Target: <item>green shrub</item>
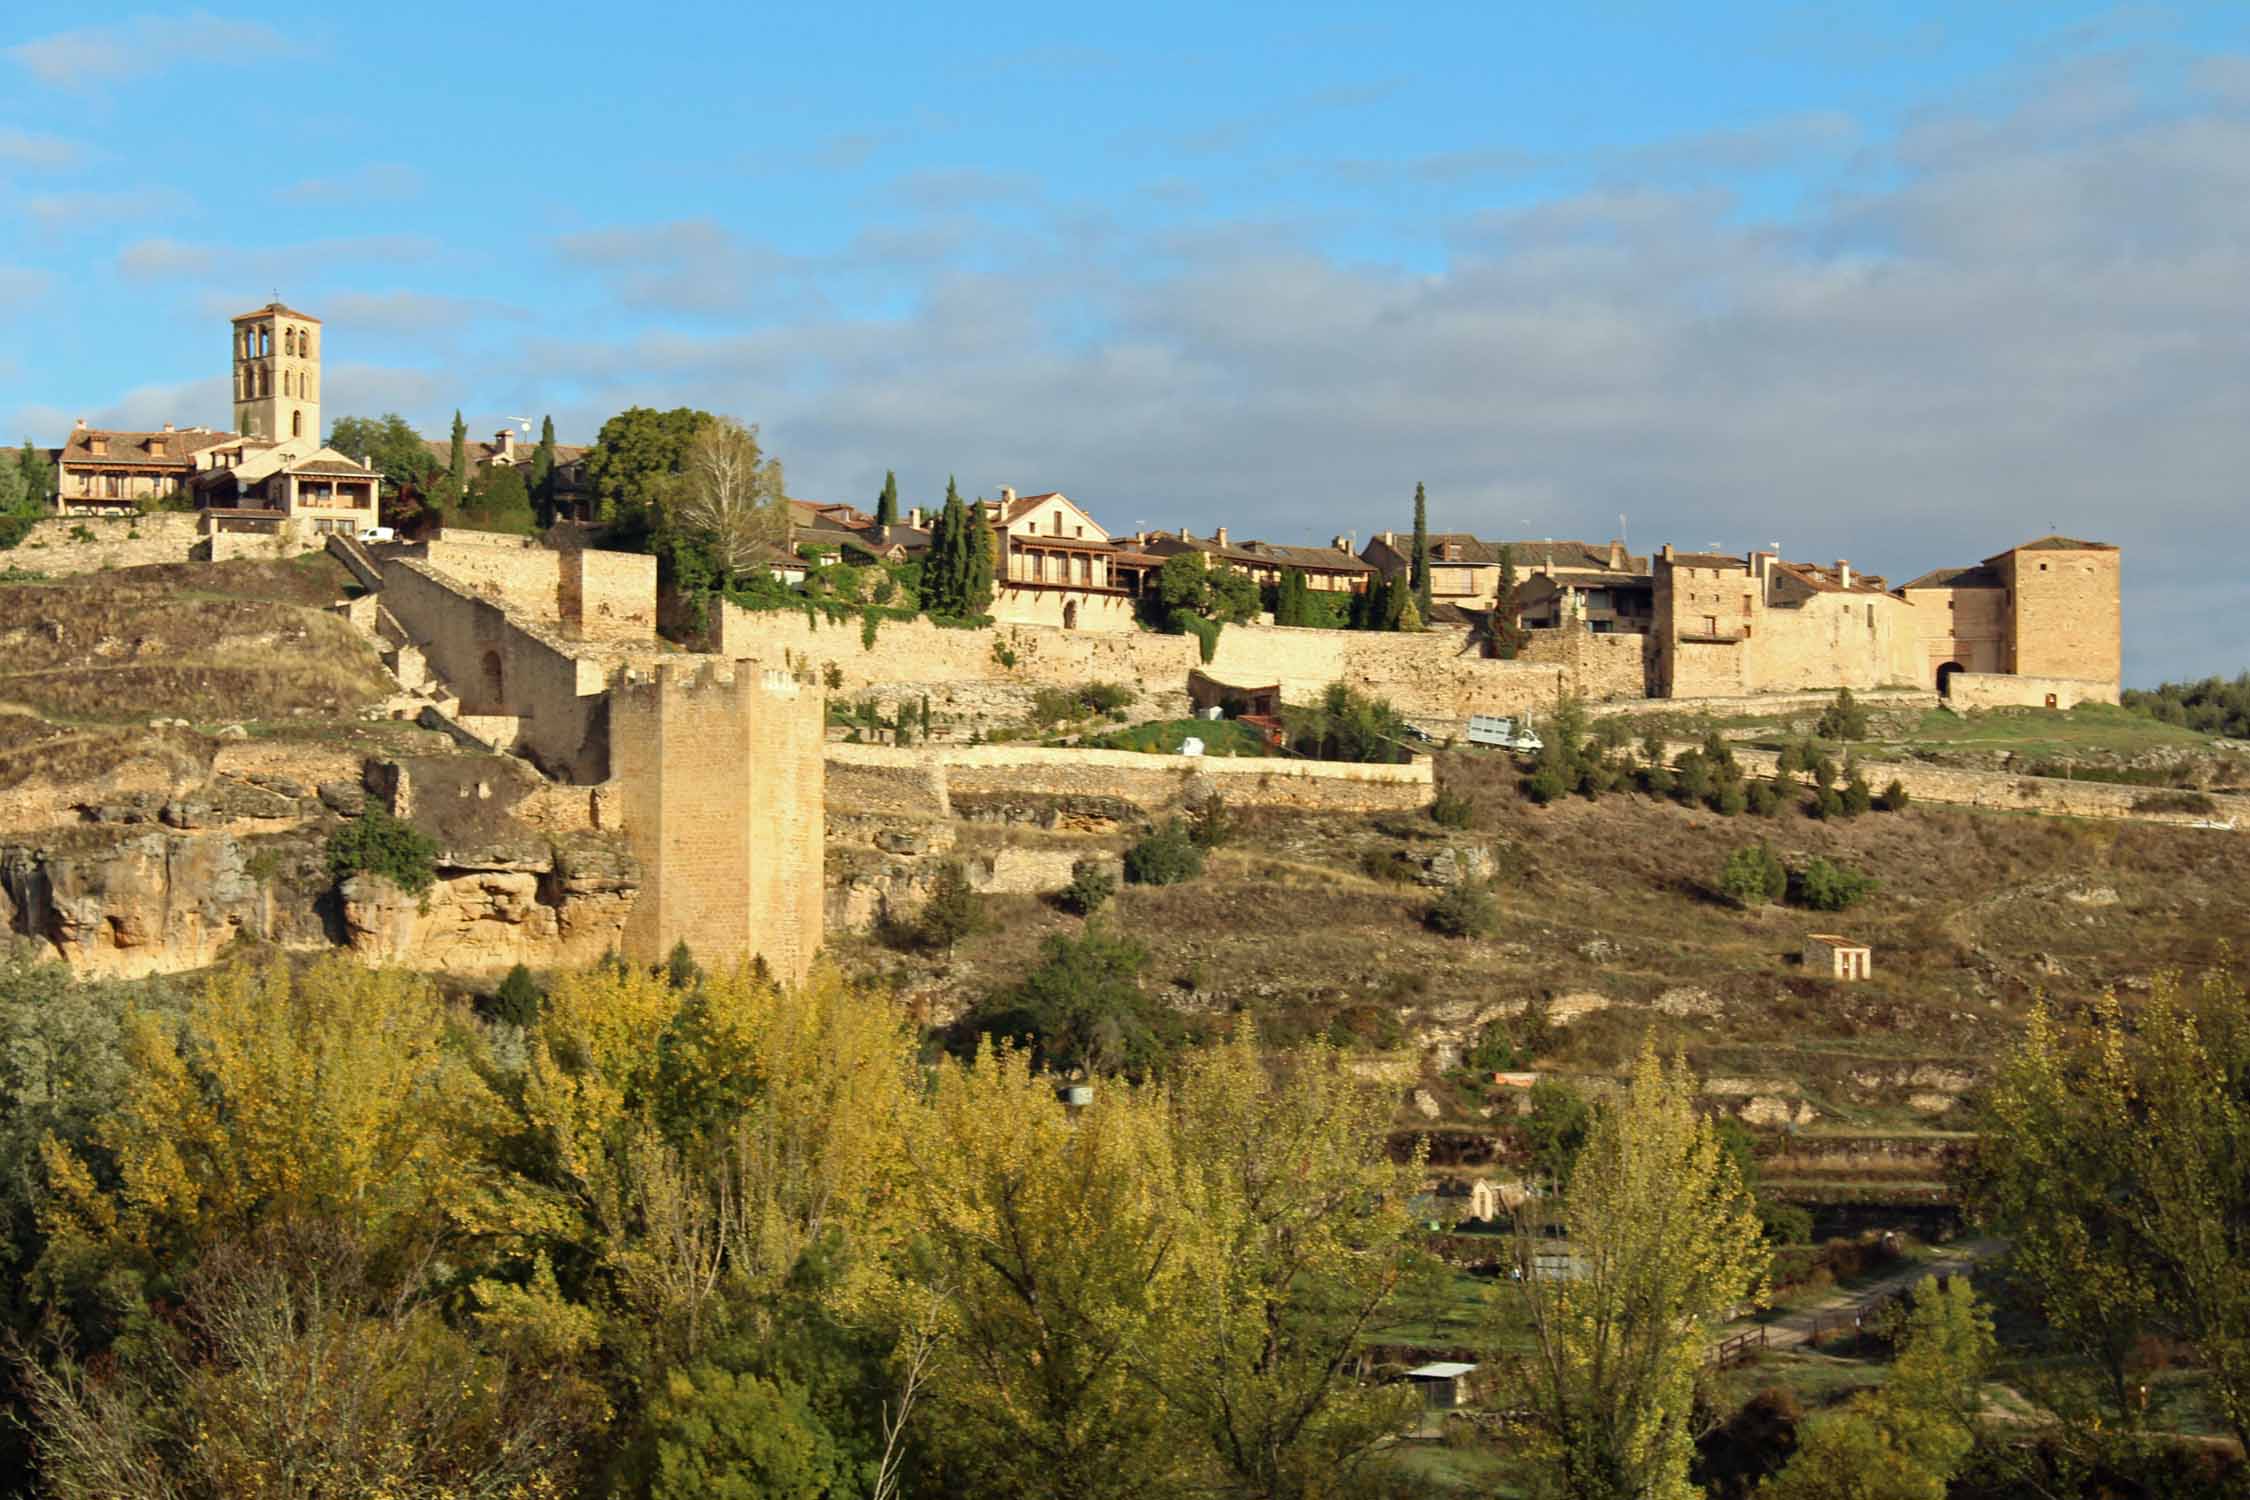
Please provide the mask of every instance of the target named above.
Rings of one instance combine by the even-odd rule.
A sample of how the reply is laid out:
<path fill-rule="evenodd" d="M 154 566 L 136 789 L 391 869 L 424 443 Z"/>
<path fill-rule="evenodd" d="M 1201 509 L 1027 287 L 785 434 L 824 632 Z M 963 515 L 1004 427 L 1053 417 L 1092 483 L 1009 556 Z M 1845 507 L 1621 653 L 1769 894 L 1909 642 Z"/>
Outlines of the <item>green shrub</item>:
<path fill-rule="evenodd" d="M 1789 885 L 1787 873 L 1779 858 L 1768 845 L 1762 843 L 1738 848 L 1729 855 L 1722 869 L 1719 883 L 1721 892 L 1737 904 L 1746 908 L 1782 899 Z"/>
<path fill-rule="evenodd" d="M 1189 811 L 1189 837 L 1198 848 L 1207 851 L 1221 847 L 1232 839 L 1235 829 L 1235 821 L 1228 811 L 1221 795 L 1215 789 L 1193 803 Z"/>
<path fill-rule="evenodd" d="M 963 938 L 971 935 L 984 925 L 983 901 L 970 886 L 964 866 L 956 859 L 940 864 L 931 891 L 917 919 L 914 935 L 923 946 L 949 951 Z"/>
<path fill-rule="evenodd" d="M 1071 721 L 1082 716 L 1084 709 L 1076 695 L 1065 688 L 1043 687 L 1035 692 L 1030 716 L 1036 724 L 1050 725 Z"/>
<path fill-rule="evenodd" d="M 1144 885 L 1167 885 L 1191 880 L 1201 873 L 1205 858 L 1205 851 L 1195 843 L 1186 826 L 1179 819 L 1171 819 L 1134 845 L 1124 855 L 1124 874 L 1128 883 Z"/>
<path fill-rule="evenodd" d="M 1100 681 L 1090 681 L 1077 688 L 1077 698 L 1088 710 L 1098 713 L 1112 713 L 1130 706 L 1137 698 L 1136 690 L 1127 685 Z"/>
<path fill-rule="evenodd" d="M 1524 781 L 1523 790 L 1532 801 L 1541 805 L 1551 804 L 1569 793 L 1573 788 L 1573 783 L 1559 766 L 1543 765 Z"/>
<path fill-rule="evenodd" d="M 1446 889 L 1431 904 L 1424 914 L 1425 925 L 1434 932 L 1453 937 L 1487 937 L 1497 926 L 1499 911 L 1491 892 L 1480 883 L 1462 882 Z"/>
<path fill-rule="evenodd" d="M 1843 797 L 1833 786 L 1822 785 L 1817 790 L 1814 797 L 1807 805 L 1807 813 L 1816 819 L 1829 820 L 1845 817 Z"/>
<path fill-rule="evenodd" d="M 1053 1072 L 1124 1073 L 1138 1078 L 1157 1066 L 1181 1040 L 1180 1021 L 1171 1008 L 1141 991 L 1138 978 L 1147 958 L 1145 949 L 1131 939 L 1111 933 L 1099 922 L 1090 922 L 1075 935 L 1054 934 L 1042 941 L 1040 965 L 1014 987 L 981 1000 L 955 1032 L 955 1047 L 968 1051 L 980 1035 L 1011 1038 L 1032 1049 L 1035 1066 Z"/>
<path fill-rule="evenodd" d="M 1082 917 L 1091 917 L 1112 899 L 1117 889 L 1117 880 L 1104 866 L 1103 862 L 1090 858 L 1080 858 L 1073 863 L 1071 880 L 1058 895 L 1058 901 L 1067 910 Z"/>
<path fill-rule="evenodd" d="M 1431 819 L 1443 827 L 1465 829 L 1472 825 L 1475 808 L 1474 801 L 1469 796 L 1450 791 L 1440 791 L 1429 809 Z"/>
<path fill-rule="evenodd" d="M 1708 806 L 1714 811 L 1724 816 L 1739 816 L 1749 809 L 1749 795 L 1740 779 L 1722 782 L 1708 802 Z"/>
<path fill-rule="evenodd" d="M 1753 815 L 1764 817 L 1774 816 L 1781 804 L 1782 795 L 1772 782 L 1762 780 L 1748 784 L 1746 789 L 1747 809 Z"/>
<path fill-rule="evenodd" d="M 1894 778 L 1886 787 L 1877 800 L 1877 804 L 1881 810 L 1888 812 L 1902 811 L 1910 805 L 1910 794 L 1899 779 Z"/>
<path fill-rule="evenodd" d="M 1876 889 L 1875 878 L 1836 864 L 1816 856 L 1796 878 L 1796 897 L 1800 904 L 1814 910 L 1832 912 L 1847 909 Z"/>
<path fill-rule="evenodd" d="M 2187 791 L 2158 791 L 2137 797 L 2130 806 L 2133 812 L 2192 814 L 2206 816 L 2216 813 L 2217 806 L 2210 797 L 2199 792 Z"/>
<path fill-rule="evenodd" d="M 331 833 L 327 847 L 327 863 L 331 875 L 340 880 L 361 872 L 381 876 L 410 895 L 426 892 L 434 884 L 438 846 L 435 840 L 379 807 L 369 806 L 356 818 Z"/>
<path fill-rule="evenodd" d="M 1816 732 L 1821 739 L 1841 742 L 1866 740 L 1870 734 L 1866 710 L 1857 703 L 1848 687 L 1838 689 L 1835 700 L 1823 711 L 1816 725 Z"/>
<path fill-rule="evenodd" d="M 479 1005 L 480 1011 L 490 1020 L 522 1028 L 531 1026 L 538 1020 L 543 1006 L 544 994 L 527 967 L 519 963 L 512 967 L 493 994 Z"/>
<path fill-rule="evenodd" d="M 1873 804 L 1873 794 L 1864 776 L 1855 772 L 1839 794 L 1842 813 L 1847 818 L 1856 817 L 1870 810 Z"/>

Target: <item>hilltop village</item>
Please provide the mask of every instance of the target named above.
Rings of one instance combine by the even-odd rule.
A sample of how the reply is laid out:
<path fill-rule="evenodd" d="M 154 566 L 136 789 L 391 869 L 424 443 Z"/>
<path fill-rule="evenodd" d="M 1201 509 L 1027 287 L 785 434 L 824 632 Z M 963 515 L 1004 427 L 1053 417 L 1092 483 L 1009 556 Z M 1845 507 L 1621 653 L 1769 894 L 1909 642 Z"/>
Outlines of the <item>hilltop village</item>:
<path fill-rule="evenodd" d="M 437 725 L 460 742 L 526 763 L 564 824 L 627 838 L 641 869 L 636 900 L 611 937 L 633 954 L 754 952 L 781 972 L 803 975 L 823 935 L 823 809 L 904 777 L 934 807 L 988 775 L 1009 785 L 1111 793 L 1141 770 L 1104 763 L 1115 751 L 986 744 L 989 727 L 1088 682 L 1110 683 L 1143 721 L 1196 714 L 1249 720 L 1282 752 L 1278 710 L 1342 690 L 1377 698 L 1435 743 L 1474 715 L 1535 717 L 1561 704 L 1704 703 L 1834 691 L 1929 693 L 1960 709 L 2117 702 L 2121 627 L 2119 551 L 2103 542 L 2048 535 L 1895 586 L 1850 564 L 1595 543 L 1378 530 L 1365 545 L 1291 546 L 1185 529 L 1121 534 L 1057 490 L 900 509 L 888 489 L 876 513 L 749 488 L 737 498 L 730 578 L 695 592 L 650 549 L 601 544 L 623 531 L 599 494 L 600 448 L 519 441 L 512 426 L 487 443 L 405 441 L 420 480 L 400 483 L 396 454 L 346 451 L 380 426 L 352 420 L 322 439 L 323 322 L 277 301 L 231 319 L 233 430 L 171 424 L 151 433 L 77 427 L 54 449 L 17 455 L 50 482 L 49 517 L 24 527 L 14 557 L 40 571 L 334 553 L 354 585 L 336 608 L 381 655 L 394 692 L 384 713 Z M 1433 785 L 1426 757 L 1350 766 L 1300 755 L 1259 760 L 1248 797 L 1331 807 L 1427 802 Z M 118 922 L 41 919 L 59 898 L 19 872 L 14 916 L 81 961 L 121 940 Z M 458 943 L 455 961 L 486 968 L 512 960 L 517 947 Z M 875 746 L 832 703 L 875 725 L 919 728 Z M 1248 784 L 1211 755 L 1199 775 Z M 627 413 L 660 425 L 684 414 Z"/>

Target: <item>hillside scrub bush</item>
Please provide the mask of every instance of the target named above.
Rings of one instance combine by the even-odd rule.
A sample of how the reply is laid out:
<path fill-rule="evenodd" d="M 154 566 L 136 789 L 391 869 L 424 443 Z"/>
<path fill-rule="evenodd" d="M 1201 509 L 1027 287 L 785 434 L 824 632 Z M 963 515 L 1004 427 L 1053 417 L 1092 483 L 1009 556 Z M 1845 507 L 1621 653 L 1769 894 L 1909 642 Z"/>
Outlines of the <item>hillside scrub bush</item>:
<path fill-rule="evenodd" d="M 1813 910 L 1832 912 L 1845 910 L 1871 893 L 1878 883 L 1872 877 L 1816 856 L 1795 879 L 1795 897 L 1799 904 Z"/>
<path fill-rule="evenodd" d="M 356 818 L 331 833 L 327 846 L 327 864 L 331 875 L 340 880 L 361 873 L 381 876 L 407 894 L 422 895 L 434 885 L 438 842 L 380 807 L 370 805 Z"/>
<path fill-rule="evenodd" d="M 983 901 L 970 885 L 965 868 L 959 860 L 948 860 L 941 864 L 916 922 L 915 937 L 922 946 L 949 952 L 960 940 L 973 934 L 984 926 Z"/>
<path fill-rule="evenodd" d="M 1834 701 L 1824 709 L 1816 724 L 1816 732 L 1820 739 L 1839 742 L 1860 741 L 1869 738 L 1868 712 L 1856 701 L 1849 687 L 1840 687 Z"/>
<path fill-rule="evenodd" d="M 1843 815 L 1847 818 L 1856 817 L 1869 811 L 1873 804 L 1873 795 L 1870 787 L 1864 776 L 1855 772 L 1842 789 L 1839 798 Z"/>
<path fill-rule="evenodd" d="M 1843 797 L 1833 786 L 1822 785 L 1818 787 L 1813 798 L 1806 805 L 1807 815 L 1824 821 L 1845 817 Z"/>
<path fill-rule="evenodd" d="M 1141 885 L 1166 885 L 1186 882 L 1201 875 L 1206 853 L 1192 838 L 1186 825 L 1176 818 L 1168 821 L 1127 850 L 1123 866 L 1126 882 Z"/>
<path fill-rule="evenodd" d="M 1090 711 L 1098 713 L 1111 713 L 1130 706 L 1138 697 L 1136 690 L 1127 685 L 1102 681 L 1090 681 L 1080 685 L 1076 691 L 1077 700 Z"/>
<path fill-rule="evenodd" d="M 1219 792 L 1213 790 L 1191 804 L 1189 811 L 1188 829 L 1189 837 L 1198 848 L 1207 851 L 1221 847 L 1232 840 L 1236 824 Z"/>
<path fill-rule="evenodd" d="M 1439 792 L 1429 808 L 1430 819 L 1443 827 L 1463 830 L 1470 827 L 1473 821 L 1475 806 L 1473 799 L 1463 794 L 1448 790 Z"/>
<path fill-rule="evenodd" d="M 1523 791 L 1535 804 L 1546 805 L 1558 801 L 1573 789 L 1573 784 L 1559 767 L 1552 765 L 1542 765 L 1523 782 Z"/>
<path fill-rule="evenodd" d="M 1743 815 L 1749 808 L 1748 792 L 1739 778 L 1721 783 L 1707 803 L 1713 812 L 1729 817 Z"/>
<path fill-rule="evenodd" d="M 1091 917 L 1111 900 L 1117 890 L 1117 882 L 1100 861 L 1090 858 L 1080 858 L 1073 863 L 1071 880 L 1057 896 L 1064 909 L 1082 917 Z"/>
<path fill-rule="evenodd" d="M 489 1020 L 522 1028 L 530 1027 L 538 1021 L 545 994 L 526 965 L 519 963 L 512 967 L 492 995 L 481 1002 L 477 1009 Z"/>
<path fill-rule="evenodd" d="M 1463 882 L 1447 888 L 1431 904 L 1425 913 L 1425 925 L 1431 930 L 1445 936 L 1469 938 L 1489 936 L 1497 925 L 1499 913 L 1497 904 L 1489 890 L 1479 883 Z"/>
<path fill-rule="evenodd" d="M 1779 858 L 1767 844 L 1761 843 L 1738 848 L 1729 855 L 1722 869 L 1719 883 L 1722 894 L 1744 908 L 1781 900 L 1788 890 L 1788 873 Z"/>
<path fill-rule="evenodd" d="M 1877 807 L 1886 812 L 1896 812 L 1904 810 L 1910 805 L 1911 799 L 1910 794 L 1899 779 L 1895 778 L 1887 784 L 1877 801 Z"/>
<path fill-rule="evenodd" d="M 2190 814 L 2207 816 L 2217 812 L 2217 806 L 2210 797 L 2199 792 L 2185 791 L 2157 791 L 2135 798 L 2131 806 L 2131 811 L 2142 812 Z"/>

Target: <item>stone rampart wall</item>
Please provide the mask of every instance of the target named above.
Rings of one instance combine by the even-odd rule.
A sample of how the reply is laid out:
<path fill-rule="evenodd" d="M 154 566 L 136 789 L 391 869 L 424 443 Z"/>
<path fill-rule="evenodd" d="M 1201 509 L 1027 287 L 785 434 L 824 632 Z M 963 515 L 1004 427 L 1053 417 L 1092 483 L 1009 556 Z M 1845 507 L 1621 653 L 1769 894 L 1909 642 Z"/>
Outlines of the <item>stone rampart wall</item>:
<path fill-rule="evenodd" d="M 1153 812 L 1177 807 L 1187 798 L 1215 788 L 1227 802 L 1245 806 L 1284 806 L 1310 811 L 1392 811 L 1425 807 L 1434 795 L 1434 771 L 1426 758 L 1407 765 L 1361 765 L 1279 759 L 1164 756 L 1121 751 L 1006 746 L 906 748 L 831 743 L 826 749 L 828 799 L 836 812 L 941 818 L 950 815 L 953 796 L 993 794 L 1116 798 Z"/>
<path fill-rule="evenodd" d="M 945 629 L 923 620 L 880 622 L 872 644 L 863 643 L 860 621 L 817 622 L 801 610 L 749 611 L 721 602 L 715 609 L 709 645 L 719 655 L 787 661 L 825 680 L 830 665 L 838 672 L 837 696 L 930 694 L 934 711 L 961 716 L 1010 704 L 1006 698 L 979 699 L 961 689 L 1003 686 L 1025 691 L 1102 679 L 1134 686 L 1150 701 L 1142 709 L 1177 707 L 1190 670 L 1202 664 L 1195 639 L 1137 631 L 1089 632 L 1016 625 L 979 630 Z M 1522 659 L 1491 660 L 1461 631 L 1400 635 L 1267 626 L 1226 626 L 1207 671 L 1224 681 L 1255 687 L 1278 682 L 1292 702 L 1310 702 L 1336 680 L 1388 699 L 1409 716 L 1444 718 L 1547 706 L 1566 690 L 1597 699 L 1641 697 L 1645 686 L 1642 636 L 1542 631 Z"/>
<path fill-rule="evenodd" d="M 2116 682 L 2078 679 L 1961 672 L 1949 678 L 1948 703 L 1957 710 L 2002 707 L 2047 707 L 2066 710 L 2084 702 L 2114 705 L 2120 700 Z"/>
<path fill-rule="evenodd" d="M 473 595 L 498 601 L 528 620 L 549 624 L 559 623 L 560 554 L 541 545 L 533 538 L 450 530 L 437 539 L 414 544 L 403 555 L 419 560 L 466 586 Z"/>
<path fill-rule="evenodd" d="M 560 555 L 557 605 L 565 633 L 577 640 L 649 643 L 656 635 L 657 563 L 653 555 L 580 548 Z"/>
<path fill-rule="evenodd" d="M 459 696 L 464 714 L 520 719 L 515 746 L 556 779 L 587 785 L 609 776 L 607 669 L 602 661 L 579 658 L 562 640 L 527 622 L 512 618 L 499 602 L 470 593 L 464 585 L 411 558 L 391 558 L 384 564 L 383 604 L 417 642 L 431 669 Z"/>

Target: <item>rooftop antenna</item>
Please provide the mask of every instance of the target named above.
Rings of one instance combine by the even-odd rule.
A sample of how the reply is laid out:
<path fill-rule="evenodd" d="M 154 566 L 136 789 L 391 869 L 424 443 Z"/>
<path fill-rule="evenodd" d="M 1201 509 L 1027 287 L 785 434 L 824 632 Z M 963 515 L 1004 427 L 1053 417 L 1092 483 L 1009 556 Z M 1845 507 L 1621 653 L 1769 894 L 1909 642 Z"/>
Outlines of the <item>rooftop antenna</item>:
<path fill-rule="evenodd" d="M 528 435 L 532 431 L 533 425 L 532 419 L 520 416 L 512 416 L 505 419 L 519 426 L 524 433 Z"/>

